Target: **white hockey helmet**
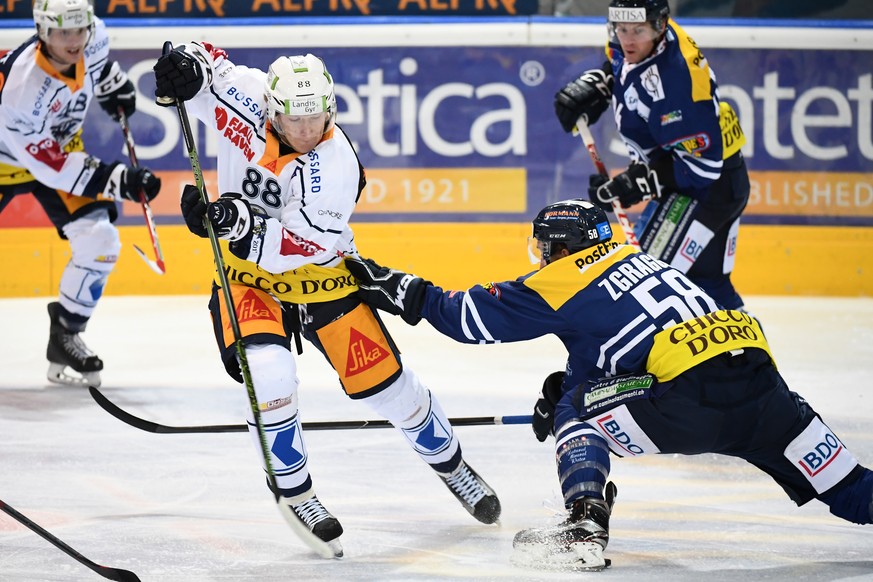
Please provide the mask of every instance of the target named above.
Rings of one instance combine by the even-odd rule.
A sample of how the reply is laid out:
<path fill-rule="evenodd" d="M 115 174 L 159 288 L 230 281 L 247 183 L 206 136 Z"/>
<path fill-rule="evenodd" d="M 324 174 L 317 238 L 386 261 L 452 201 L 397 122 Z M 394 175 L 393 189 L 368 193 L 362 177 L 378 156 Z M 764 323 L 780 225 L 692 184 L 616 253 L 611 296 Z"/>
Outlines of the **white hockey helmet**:
<path fill-rule="evenodd" d="M 50 29 L 65 29 L 88 28 L 89 32 L 93 31 L 94 23 L 94 11 L 90 0 L 34 0 L 33 7 L 33 16 L 39 37 L 43 42 L 47 39 Z"/>
<path fill-rule="evenodd" d="M 322 60 L 313 54 L 278 57 L 270 66 L 266 78 L 265 97 L 267 104 L 267 115 L 274 129 L 279 130 L 276 117 L 280 115 L 305 116 L 328 113 L 323 132 L 329 131 L 334 125 L 336 114 L 336 101 L 333 80 Z"/>

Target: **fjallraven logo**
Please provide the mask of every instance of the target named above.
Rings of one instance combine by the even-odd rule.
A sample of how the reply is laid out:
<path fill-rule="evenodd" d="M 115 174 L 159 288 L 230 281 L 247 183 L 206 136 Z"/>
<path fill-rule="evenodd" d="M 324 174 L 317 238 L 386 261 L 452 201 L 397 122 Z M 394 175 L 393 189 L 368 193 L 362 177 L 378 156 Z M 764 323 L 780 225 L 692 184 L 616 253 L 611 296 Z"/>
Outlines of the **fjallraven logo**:
<path fill-rule="evenodd" d="M 375 342 L 354 328 L 350 328 L 350 335 L 346 371 L 346 376 L 349 377 L 359 374 L 373 367 L 387 358 L 389 354 L 388 350 L 384 349 Z"/>
<path fill-rule="evenodd" d="M 278 321 L 269 308 L 259 296 L 252 290 L 248 290 L 244 295 L 237 305 L 238 319 L 240 323 L 256 320 L 261 320 Z"/>

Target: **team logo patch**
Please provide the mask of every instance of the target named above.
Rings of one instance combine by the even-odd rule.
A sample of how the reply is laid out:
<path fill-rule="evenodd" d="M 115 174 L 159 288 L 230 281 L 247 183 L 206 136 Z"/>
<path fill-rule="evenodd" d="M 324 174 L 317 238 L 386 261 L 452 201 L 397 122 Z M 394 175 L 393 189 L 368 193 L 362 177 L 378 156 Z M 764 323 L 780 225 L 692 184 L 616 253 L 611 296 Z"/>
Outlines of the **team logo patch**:
<path fill-rule="evenodd" d="M 665 99 L 665 95 L 661 78 L 657 65 L 651 65 L 641 76 L 641 83 L 643 87 L 650 96 L 654 102 Z"/>
<path fill-rule="evenodd" d="M 435 418 L 432 415 L 428 423 L 418 434 L 415 440 L 417 446 L 428 451 L 437 451 L 443 449 L 449 441 L 449 435 L 445 429 L 437 423 Z"/>
<path fill-rule="evenodd" d="M 352 327 L 350 333 L 345 377 L 350 377 L 361 373 L 373 367 L 390 356 L 389 352 L 378 344 L 356 329 Z"/>
<path fill-rule="evenodd" d="M 501 291 L 492 281 L 481 286 L 488 292 L 488 293 L 494 297 L 499 300 L 501 297 Z"/>
<path fill-rule="evenodd" d="M 662 126 L 668 125 L 672 123 L 682 121 L 683 117 L 681 111 L 677 110 L 678 111 L 673 111 L 663 115 L 660 117 L 661 125 Z"/>
<path fill-rule="evenodd" d="M 306 453 L 299 432 L 295 416 L 292 422 L 283 426 L 276 430 L 270 450 L 287 468 L 294 469 L 303 465 L 306 459 Z"/>
<path fill-rule="evenodd" d="M 247 290 L 239 302 L 236 307 L 239 324 L 257 320 L 264 320 L 276 322 L 277 320 L 270 309 L 258 295 L 252 290 Z"/>
<path fill-rule="evenodd" d="M 443 426 L 439 420 L 431 411 L 423 426 L 419 428 L 407 429 L 402 429 L 407 437 L 413 444 L 415 450 L 420 454 L 429 456 L 444 451 L 451 443 L 451 432 L 450 427 Z"/>

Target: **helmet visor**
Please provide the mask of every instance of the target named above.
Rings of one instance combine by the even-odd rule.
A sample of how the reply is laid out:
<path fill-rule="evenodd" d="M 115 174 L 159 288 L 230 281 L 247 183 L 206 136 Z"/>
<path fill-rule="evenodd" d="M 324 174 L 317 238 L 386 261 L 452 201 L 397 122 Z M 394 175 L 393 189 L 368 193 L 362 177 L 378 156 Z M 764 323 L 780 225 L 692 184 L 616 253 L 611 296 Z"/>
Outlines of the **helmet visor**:
<path fill-rule="evenodd" d="M 540 265 L 544 259 L 548 260 L 548 252 L 543 251 L 548 248 L 547 244 L 540 241 L 533 236 L 529 236 L 527 240 L 527 252 L 530 263 L 534 265 Z"/>

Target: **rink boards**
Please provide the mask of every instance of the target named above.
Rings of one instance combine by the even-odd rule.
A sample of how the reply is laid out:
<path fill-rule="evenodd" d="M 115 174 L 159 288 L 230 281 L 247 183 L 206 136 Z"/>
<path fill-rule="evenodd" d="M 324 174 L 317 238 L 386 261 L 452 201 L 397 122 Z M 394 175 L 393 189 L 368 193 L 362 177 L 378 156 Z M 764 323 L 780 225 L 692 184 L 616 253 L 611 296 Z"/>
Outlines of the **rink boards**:
<path fill-rule="evenodd" d="M 140 162 L 156 170 L 165 184 L 153 206 L 169 272 L 158 278 L 132 253 L 131 243 L 150 249 L 139 207 L 124 203 L 120 220 L 124 250 L 106 293 L 190 293 L 207 289 L 211 264 L 209 246 L 185 232 L 178 208 L 178 194 L 191 175 L 174 112 L 154 106 L 151 67 L 164 40 L 204 39 L 226 48 L 235 63 L 264 67 L 277 55 L 311 51 L 323 56 L 337 82 L 338 122 L 357 146 L 369 180 L 353 220 L 361 251 L 401 268 L 417 271 L 450 288 L 516 276 L 530 269 L 524 250 L 531 217 L 547 202 L 583 195 L 593 167 L 579 140 L 562 133 L 552 113 L 552 94 L 566 81 L 603 60 L 604 25 L 587 19 L 530 18 L 414 21 L 399 19 L 262 21 L 263 26 L 191 26 L 156 28 L 111 21 L 113 54 L 130 73 L 140 94 L 137 113 L 131 120 Z M 737 253 L 736 281 L 744 293 L 866 295 L 873 293 L 873 173 L 873 113 L 873 29 L 817 23 L 800 30 L 760 25 L 741 27 L 695 23 L 685 28 L 696 39 L 719 77 L 722 97 L 737 110 L 748 140 L 744 150 L 752 181 L 752 197 L 744 218 Z M 0 296 L 52 294 L 69 253 L 30 196 L 15 201 L 0 217 L 0 237 L 6 274 L 0 282 Z M 95 106 L 89 114 L 84 138 L 89 150 L 102 159 L 126 159 L 120 129 Z M 616 170 L 627 165 L 612 119 L 605 117 L 593 129 L 605 165 Z M 216 137 L 197 124 L 196 138 L 210 193 L 217 194 L 212 175 Z M 27 28 L 0 30 L 0 48 L 14 46 L 30 34 Z M 251 96 L 240 95 L 236 107 L 251 107 Z"/>

